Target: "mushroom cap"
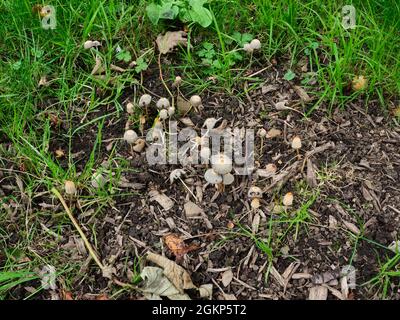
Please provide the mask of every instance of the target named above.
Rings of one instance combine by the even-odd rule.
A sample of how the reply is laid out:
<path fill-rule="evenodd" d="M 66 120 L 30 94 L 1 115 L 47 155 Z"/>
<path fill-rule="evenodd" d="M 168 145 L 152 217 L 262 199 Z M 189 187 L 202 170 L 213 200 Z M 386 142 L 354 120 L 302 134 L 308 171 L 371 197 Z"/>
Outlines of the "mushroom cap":
<path fill-rule="evenodd" d="M 284 195 L 283 200 L 282 202 L 284 206 L 291 206 L 293 204 L 293 200 L 294 198 L 292 192 L 289 192 Z"/>
<path fill-rule="evenodd" d="M 168 99 L 166 98 L 160 98 L 157 102 L 156 106 L 157 106 L 158 109 L 161 109 L 170 107 L 170 104 Z"/>
<path fill-rule="evenodd" d="M 251 45 L 252 44 L 247 43 L 245 44 L 244 44 L 243 48 L 246 52 L 251 53 L 255 50 L 254 49 Z"/>
<path fill-rule="evenodd" d="M 65 192 L 69 195 L 73 195 L 75 194 L 77 190 L 76 191 L 75 183 L 73 181 L 67 180 L 66 180 L 64 184 L 65 190 Z"/>
<path fill-rule="evenodd" d="M 132 149 L 136 152 L 140 153 L 141 152 L 142 152 L 145 147 L 146 143 L 144 139 L 139 138 L 139 139 L 136 140 Z"/>
<path fill-rule="evenodd" d="M 234 181 L 234 176 L 230 173 L 226 173 L 228 174 L 223 175 L 223 184 L 225 185 L 229 185 L 233 183 Z"/>
<path fill-rule="evenodd" d="M 258 39 L 254 39 L 250 42 L 250 46 L 255 50 L 259 50 L 261 47 L 261 43 Z"/>
<path fill-rule="evenodd" d="M 182 176 L 186 174 L 185 170 L 181 169 L 177 169 L 173 170 L 170 174 L 170 182 L 172 183 L 176 180 L 181 178 Z"/>
<path fill-rule="evenodd" d="M 95 172 L 92 176 L 91 185 L 95 188 L 101 188 L 105 185 L 106 181 L 106 178 L 99 172 Z"/>
<path fill-rule="evenodd" d="M 211 163 L 213 168 L 216 173 L 224 175 L 225 174 L 229 173 L 232 169 L 232 160 L 227 156 L 224 154 L 220 153 L 211 157 Z"/>
<path fill-rule="evenodd" d="M 296 150 L 301 148 L 302 146 L 301 138 L 299 136 L 295 136 L 292 141 L 291 146 L 293 149 L 297 149 Z"/>
<path fill-rule="evenodd" d="M 260 128 L 257 132 L 257 135 L 262 138 L 266 137 L 267 136 L 267 132 L 264 128 Z"/>
<path fill-rule="evenodd" d="M 149 94 L 145 94 L 141 96 L 139 100 L 139 106 L 141 107 L 148 106 L 151 102 L 152 98 Z"/>
<path fill-rule="evenodd" d="M 138 137 L 135 131 L 131 130 L 126 130 L 128 131 L 125 131 L 123 139 L 129 144 L 133 144 L 138 138 Z"/>
<path fill-rule="evenodd" d="M 211 155 L 211 151 L 210 148 L 206 147 L 202 147 L 200 151 L 200 155 L 201 159 L 206 160 L 207 160 L 208 163 L 208 159 L 209 161 Z"/>
<path fill-rule="evenodd" d="M 208 169 L 205 173 L 204 177 L 207 182 L 213 184 L 218 184 L 222 182 L 223 180 L 222 176 L 218 174 L 212 169 Z"/>
<path fill-rule="evenodd" d="M 126 110 L 128 114 L 133 114 L 134 110 L 134 106 L 130 101 L 126 106 Z"/>
<path fill-rule="evenodd" d="M 169 107 L 168 110 L 168 114 L 170 117 L 174 115 L 175 113 L 175 107 Z"/>
<path fill-rule="evenodd" d="M 197 107 L 201 105 L 202 101 L 200 96 L 196 95 L 193 95 L 190 99 L 190 103 L 193 107 Z"/>
<path fill-rule="evenodd" d="M 84 45 L 84 49 L 89 49 L 93 47 L 101 46 L 101 43 L 98 41 L 94 41 L 89 40 L 85 41 Z"/>
<path fill-rule="evenodd" d="M 180 86 L 180 85 L 182 82 L 182 78 L 180 76 L 176 76 L 176 77 L 173 83 L 173 86 L 176 87 Z"/>
<path fill-rule="evenodd" d="M 169 115 L 167 110 L 166 109 L 162 109 L 161 111 L 160 109 L 159 115 L 160 119 L 164 120 L 168 118 Z"/>
<path fill-rule="evenodd" d="M 248 192 L 248 197 L 252 199 L 255 198 L 262 198 L 263 191 L 262 190 L 262 189 L 256 186 L 252 186 L 252 188 L 251 186 Z"/>

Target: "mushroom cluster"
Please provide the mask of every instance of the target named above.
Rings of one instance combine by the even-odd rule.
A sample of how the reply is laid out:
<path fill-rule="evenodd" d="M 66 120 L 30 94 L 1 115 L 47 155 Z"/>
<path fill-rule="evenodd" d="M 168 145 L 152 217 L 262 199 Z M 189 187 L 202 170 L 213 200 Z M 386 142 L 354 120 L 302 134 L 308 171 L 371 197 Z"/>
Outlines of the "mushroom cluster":
<path fill-rule="evenodd" d="M 123 139 L 128 143 L 133 151 L 140 153 L 144 148 L 146 144 L 144 139 L 138 138 L 138 137 L 137 133 L 133 130 L 130 129 L 125 131 Z"/>
<path fill-rule="evenodd" d="M 234 181 L 234 176 L 230 173 L 232 169 L 232 160 L 227 156 L 221 153 L 211 156 L 211 164 L 212 168 L 208 169 L 205 173 L 204 177 L 207 182 L 216 185 L 218 191 L 223 191 L 225 185 L 231 185 Z"/>
<path fill-rule="evenodd" d="M 262 197 L 263 193 L 262 189 L 256 186 L 253 186 L 249 189 L 248 194 L 249 199 L 250 197 L 251 203 L 251 208 L 256 209 L 258 209 L 260 206 L 260 200 Z"/>
<path fill-rule="evenodd" d="M 175 109 L 172 105 L 171 107 L 169 100 L 166 98 L 160 98 L 157 102 L 156 107 L 160 110 L 159 113 L 159 117 L 161 120 L 165 120 L 170 117 L 175 113 Z"/>

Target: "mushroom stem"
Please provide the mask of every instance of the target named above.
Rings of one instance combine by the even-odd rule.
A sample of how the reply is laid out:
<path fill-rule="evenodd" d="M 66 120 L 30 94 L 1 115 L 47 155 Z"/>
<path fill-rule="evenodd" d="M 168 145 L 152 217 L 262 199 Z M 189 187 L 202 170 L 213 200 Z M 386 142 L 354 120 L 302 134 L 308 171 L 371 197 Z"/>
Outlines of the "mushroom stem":
<path fill-rule="evenodd" d="M 194 194 L 186 184 L 179 176 L 178 178 L 188 191 L 193 197 L 194 198 L 197 203 L 198 201 L 198 200 L 196 196 Z"/>
<path fill-rule="evenodd" d="M 167 91 L 170 96 L 172 100 L 172 107 L 174 107 L 174 98 L 173 94 L 172 94 L 164 80 L 162 72 L 161 61 L 161 51 L 158 56 L 158 63 L 160 79 L 162 82 Z"/>
<path fill-rule="evenodd" d="M 263 152 L 263 146 L 264 140 L 263 142 L 264 138 L 262 137 L 260 137 L 261 143 L 260 148 L 260 153 L 259 151 L 260 154 L 260 158 Z"/>

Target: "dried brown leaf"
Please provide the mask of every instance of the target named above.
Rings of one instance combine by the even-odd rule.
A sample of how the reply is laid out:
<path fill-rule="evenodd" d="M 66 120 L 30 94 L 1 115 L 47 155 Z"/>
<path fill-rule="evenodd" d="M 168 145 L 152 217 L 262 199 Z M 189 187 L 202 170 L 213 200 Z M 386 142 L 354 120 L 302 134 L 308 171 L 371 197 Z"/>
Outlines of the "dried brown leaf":
<path fill-rule="evenodd" d="M 164 241 L 166 245 L 177 258 L 183 257 L 185 254 L 191 251 L 198 249 L 198 246 L 194 245 L 187 245 L 178 235 L 174 234 L 169 234 L 164 237 Z"/>
<path fill-rule="evenodd" d="M 230 284 L 233 279 L 233 273 L 231 269 L 229 269 L 222 273 L 221 280 L 224 287 L 226 287 Z"/>
<path fill-rule="evenodd" d="M 184 290 L 189 289 L 193 289 L 197 287 L 193 283 L 189 274 L 186 270 L 174 262 L 163 256 L 150 252 L 148 252 L 146 258 L 148 260 L 154 263 L 164 269 L 164 274 L 174 285 L 178 289 L 181 294 L 183 294 Z"/>
<path fill-rule="evenodd" d="M 159 34 L 156 40 L 156 41 L 159 51 L 161 54 L 165 54 L 169 52 L 177 46 L 181 44 L 186 46 L 187 44 L 187 38 L 184 37 L 188 34 L 186 32 L 182 31 L 176 31 L 172 32 L 168 31 L 163 35 Z"/>
<path fill-rule="evenodd" d="M 312 101 L 312 99 L 307 93 L 304 89 L 299 86 L 294 86 L 294 90 L 295 90 L 297 94 L 303 102 L 307 103 L 311 101 Z"/>
<path fill-rule="evenodd" d="M 308 300 L 327 300 L 328 293 L 328 289 L 324 286 L 316 286 L 309 289 L 309 296 Z"/>

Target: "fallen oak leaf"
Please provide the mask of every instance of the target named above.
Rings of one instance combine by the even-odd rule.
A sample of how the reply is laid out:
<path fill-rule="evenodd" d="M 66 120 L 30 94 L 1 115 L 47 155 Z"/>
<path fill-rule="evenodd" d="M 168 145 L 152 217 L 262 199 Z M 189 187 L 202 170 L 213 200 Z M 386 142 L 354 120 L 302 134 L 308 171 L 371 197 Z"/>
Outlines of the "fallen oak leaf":
<path fill-rule="evenodd" d="M 171 300 L 190 300 L 190 297 L 186 294 L 182 294 L 166 276 L 164 270 L 158 267 L 144 267 L 140 275 L 144 281 L 144 285 L 141 289 L 145 296 L 149 300 L 161 300 L 161 297 L 164 296 Z"/>
<path fill-rule="evenodd" d="M 158 254 L 153 253 L 149 251 L 146 256 L 146 259 L 154 263 L 164 269 L 163 273 L 174 285 L 182 295 L 186 289 L 194 289 L 197 287 L 193 283 L 189 274 L 185 269 L 169 259 Z"/>
<path fill-rule="evenodd" d="M 176 31 L 172 32 L 168 31 L 163 35 L 159 34 L 156 40 L 156 41 L 159 51 L 161 54 L 165 54 L 169 52 L 177 46 L 181 44 L 186 46 L 187 44 L 187 38 L 184 37 L 188 34 L 186 32 L 182 31 Z"/>

